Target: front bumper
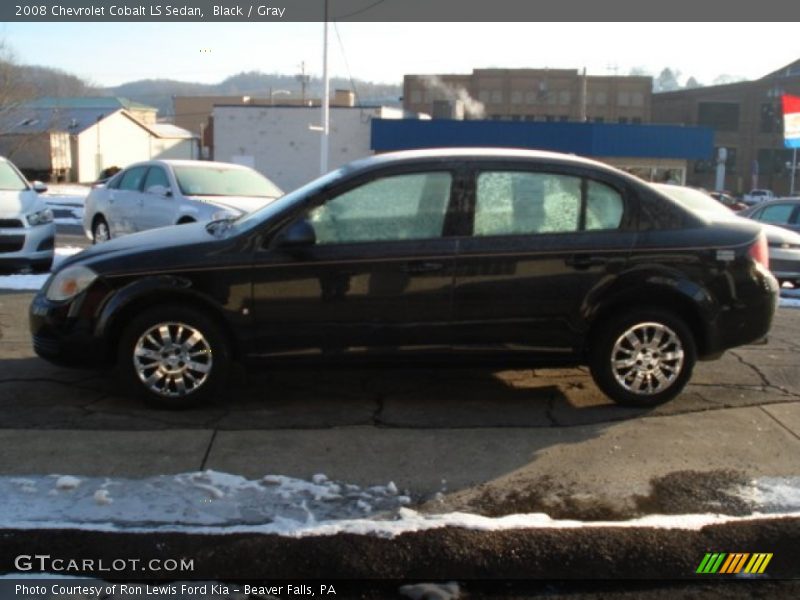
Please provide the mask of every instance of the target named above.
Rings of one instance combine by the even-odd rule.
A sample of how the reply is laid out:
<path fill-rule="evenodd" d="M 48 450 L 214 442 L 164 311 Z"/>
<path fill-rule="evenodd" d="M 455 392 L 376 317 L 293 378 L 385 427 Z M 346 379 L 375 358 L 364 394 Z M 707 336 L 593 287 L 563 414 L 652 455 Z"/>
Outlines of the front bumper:
<path fill-rule="evenodd" d="M 8 269 L 41 268 L 48 268 L 52 262 L 54 254 L 56 227 L 54 223 L 50 223 L 31 227 L 0 227 L 0 267 Z"/>
<path fill-rule="evenodd" d="M 113 363 L 113 353 L 109 352 L 105 341 L 95 336 L 92 321 L 80 315 L 81 297 L 70 303 L 55 303 L 47 299 L 41 291 L 34 297 L 29 310 L 29 324 L 35 352 L 41 357 L 53 363 L 70 366 L 87 367 L 102 367 Z"/>

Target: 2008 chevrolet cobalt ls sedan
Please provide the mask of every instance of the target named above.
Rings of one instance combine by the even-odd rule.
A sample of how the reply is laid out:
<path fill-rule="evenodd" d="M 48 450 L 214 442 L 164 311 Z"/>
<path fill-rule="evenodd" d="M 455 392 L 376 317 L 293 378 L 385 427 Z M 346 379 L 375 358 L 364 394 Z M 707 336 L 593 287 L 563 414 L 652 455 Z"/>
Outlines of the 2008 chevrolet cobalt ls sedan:
<path fill-rule="evenodd" d="M 767 269 L 767 242 L 755 223 L 720 221 L 694 213 L 640 180 L 600 163 L 562 154 L 502 149 L 451 149 L 393 153 L 353 162 L 241 218 L 143 232 L 101 244 L 66 260 L 32 301 L 30 321 L 36 352 L 55 362 L 88 365 L 116 364 L 125 386 L 158 407 L 189 407 L 215 394 L 226 381 L 232 361 L 318 353 L 321 360 L 351 355 L 391 357 L 392 362 L 410 353 L 531 366 L 588 364 L 599 388 L 618 403 L 648 407 L 677 396 L 690 378 L 696 359 L 713 359 L 729 348 L 761 339 L 767 334 L 777 302 L 777 283 Z"/>

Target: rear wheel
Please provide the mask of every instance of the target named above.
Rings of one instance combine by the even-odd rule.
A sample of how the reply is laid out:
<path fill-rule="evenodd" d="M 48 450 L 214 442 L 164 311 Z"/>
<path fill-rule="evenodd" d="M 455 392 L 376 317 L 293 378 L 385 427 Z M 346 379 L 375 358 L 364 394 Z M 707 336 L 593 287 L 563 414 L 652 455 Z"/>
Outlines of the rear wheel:
<path fill-rule="evenodd" d="M 104 242 L 110 240 L 111 238 L 110 230 L 107 221 L 101 216 L 96 217 L 92 226 L 92 231 L 93 241 L 95 244 Z"/>
<path fill-rule="evenodd" d="M 594 381 L 602 391 L 616 402 L 623 405 L 642 407 L 654 406 L 666 402 L 679 394 L 690 379 L 696 359 L 696 348 L 693 334 L 683 320 L 669 312 L 654 309 L 636 311 L 611 318 L 607 323 L 603 324 L 593 337 L 590 355 L 590 368 Z"/>
<path fill-rule="evenodd" d="M 136 317 L 124 330 L 119 347 L 118 363 L 121 380 L 126 389 L 152 406 L 167 409 L 178 409 L 196 406 L 210 399 L 226 381 L 230 366 L 230 355 L 227 342 L 221 329 L 214 320 L 204 313 L 194 309 L 175 306 L 166 306 L 149 310 Z"/>

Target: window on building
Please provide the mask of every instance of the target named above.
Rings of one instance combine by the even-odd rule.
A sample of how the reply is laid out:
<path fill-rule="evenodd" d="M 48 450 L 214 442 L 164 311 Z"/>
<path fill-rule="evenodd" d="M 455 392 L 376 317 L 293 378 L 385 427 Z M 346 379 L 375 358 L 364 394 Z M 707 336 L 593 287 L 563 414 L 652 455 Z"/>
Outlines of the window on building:
<path fill-rule="evenodd" d="M 782 111 L 777 109 L 774 103 L 764 103 L 761 105 L 760 116 L 760 131 L 763 133 L 769 133 L 782 132 L 783 128 Z"/>
<path fill-rule="evenodd" d="M 731 102 L 700 102 L 698 105 L 698 125 L 710 127 L 717 131 L 737 131 L 739 127 L 740 109 L 739 103 Z"/>
<path fill-rule="evenodd" d="M 618 123 L 623 124 L 627 124 L 628 122 L 628 118 L 626 117 L 619 117 L 618 119 Z"/>
<path fill-rule="evenodd" d="M 538 96 L 538 92 L 534 91 L 529 91 L 525 93 L 525 103 L 531 105 L 538 103 L 537 102 Z"/>
<path fill-rule="evenodd" d="M 480 90 L 478 96 L 479 101 L 485 104 L 490 102 L 490 92 L 487 90 Z"/>
<path fill-rule="evenodd" d="M 532 122 L 536 120 L 536 116 L 534 115 L 526 115 L 524 119 L 527 121 Z"/>
<path fill-rule="evenodd" d="M 570 104 L 571 96 L 570 92 L 567 90 L 563 90 L 559 92 L 559 105 L 566 106 Z"/>
<path fill-rule="evenodd" d="M 511 118 L 512 121 L 521 121 L 522 117 L 521 115 L 512 115 Z"/>
<path fill-rule="evenodd" d="M 515 90 L 511 92 L 511 96 L 510 98 L 511 104 L 518 105 L 523 103 L 524 95 L 523 91 Z"/>
<path fill-rule="evenodd" d="M 595 123 L 604 123 L 605 121 L 604 117 L 595 117 L 594 120 Z"/>
<path fill-rule="evenodd" d="M 603 106 L 607 104 L 607 95 L 605 91 L 599 91 L 594 94 L 594 98 L 595 104 L 599 106 Z"/>
<path fill-rule="evenodd" d="M 502 90 L 492 90 L 490 96 L 490 102 L 494 104 L 499 104 L 503 103 L 503 94 Z"/>
<path fill-rule="evenodd" d="M 562 115 L 560 116 L 559 117 L 559 121 L 563 122 L 567 122 L 569 119 L 568 115 Z"/>
<path fill-rule="evenodd" d="M 644 105 L 644 94 L 641 92 L 633 92 L 631 95 L 631 104 L 636 107 L 640 107 Z"/>
<path fill-rule="evenodd" d="M 626 91 L 622 91 L 618 93 L 617 104 L 620 106 L 630 106 L 631 102 L 630 93 Z"/>
<path fill-rule="evenodd" d="M 781 174 L 785 172 L 787 164 L 791 164 L 792 156 L 792 151 L 790 150 L 771 148 L 762 148 L 758 150 L 757 158 L 760 174 L 765 175 L 770 173 Z"/>
<path fill-rule="evenodd" d="M 634 124 L 642 124 L 642 118 L 640 117 L 633 117 L 630 121 Z"/>
<path fill-rule="evenodd" d="M 555 116 L 553 115 L 545 115 L 545 121 L 548 122 L 554 122 L 555 120 Z"/>

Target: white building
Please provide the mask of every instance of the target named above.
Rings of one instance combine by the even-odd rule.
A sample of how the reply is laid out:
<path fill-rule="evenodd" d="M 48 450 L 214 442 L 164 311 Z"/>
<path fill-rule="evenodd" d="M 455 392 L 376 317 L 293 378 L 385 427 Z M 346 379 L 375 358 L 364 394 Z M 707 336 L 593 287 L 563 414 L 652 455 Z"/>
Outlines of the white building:
<path fill-rule="evenodd" d="M 244 105 L 220 105 L 213 108 L 213 160 L 243 164 L 253 167 L 288 192 L 320 175 L 321 114 L 320 107 Z M 353 160 L 370 156 L 371 122 L 373 118 L 388 119 L 405 117 L 409 114 L 398 108 L 380 107 L 374 108 L 331 106 L 330 111 L 330 127 L 328 168 L 332 170 Z"/>
<path fill-rule="evenodd" d="M 196 158 L 198 143 L 192 133 L 172 125 L 138 120 L 138 115 L 122 108 L 81 106 L 77 108 L 63 105 L 51 107 L 25 105 L 4 111 L 0 119 L 0 153 L 13 161 L 21 169 L 30 175 L 81 182 L 94 182 L 102 171 L 110 167 L 123 168 L 134 162 L 156 158 Z"/>

